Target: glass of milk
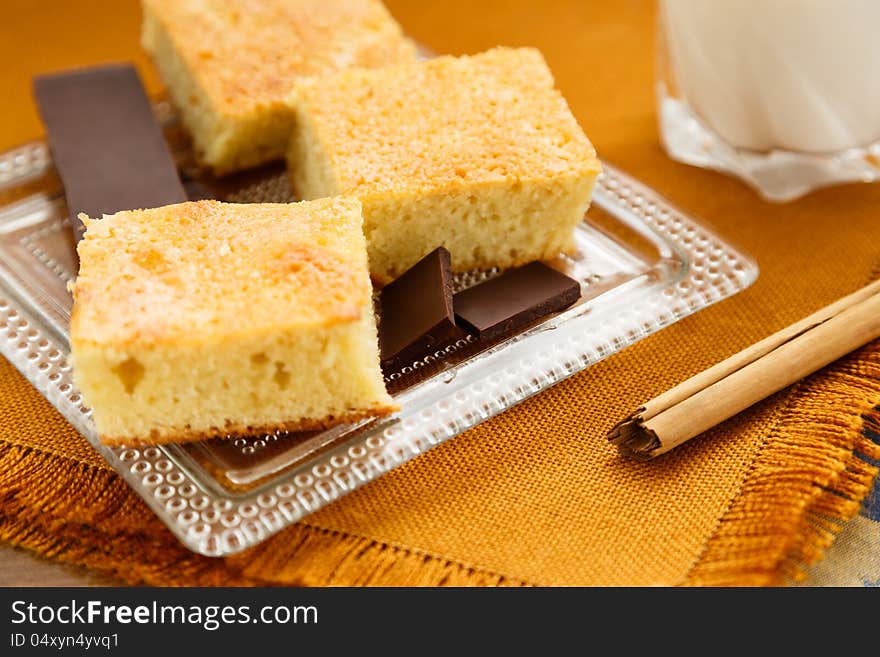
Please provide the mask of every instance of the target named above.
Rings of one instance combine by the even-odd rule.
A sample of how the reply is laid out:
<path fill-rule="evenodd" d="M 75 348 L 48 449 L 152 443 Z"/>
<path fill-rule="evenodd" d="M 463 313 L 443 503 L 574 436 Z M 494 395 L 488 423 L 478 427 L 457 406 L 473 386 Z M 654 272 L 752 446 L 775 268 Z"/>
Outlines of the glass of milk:
<path fill-rule="evenodd" d="M 847 182 L 880 180 L 880 0 L 660 0 L 658 91 L 660 131 L 664 146 L 673 159 L 738 175 L 771 201 L 788 201 L 822 186 Z"/>

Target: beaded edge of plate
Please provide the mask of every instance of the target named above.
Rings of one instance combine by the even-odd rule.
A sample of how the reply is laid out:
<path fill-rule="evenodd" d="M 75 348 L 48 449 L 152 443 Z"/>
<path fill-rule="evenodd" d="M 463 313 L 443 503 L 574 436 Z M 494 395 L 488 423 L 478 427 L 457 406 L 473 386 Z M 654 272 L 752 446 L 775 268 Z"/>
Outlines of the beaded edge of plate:
<path fill-rule="evenodd" d="M 652 190 L 605 163 L 594 194 L 594 203 L 611 213 L 627 211 L 690 258 L 689 269 L 680 280 L 643 298 L 640 302 L 601 320 L 600 324 L 511 362 L 501 369 L 423 407 L 415 417 L 408 416 L 347 446 L 337 447 L 252 493 L 234 497 L 218 495 L 175 461 L 164 447 L 108 448 L 100 443 L 92 427 L 90 412 L 73 384 L 66 349 L 10 294 L 0 288 L 0 351 L 89 441 L 191 550 L 209 556 L 223 556 L 248 548 L 403 463 L 667 325 L 746 288 L 758 276 L 754 263 L 656 195 Z M 44 143 L 34 143 L 0 155 L 0 185 L 21 183 L 45 173 L 51 165 Z"/>

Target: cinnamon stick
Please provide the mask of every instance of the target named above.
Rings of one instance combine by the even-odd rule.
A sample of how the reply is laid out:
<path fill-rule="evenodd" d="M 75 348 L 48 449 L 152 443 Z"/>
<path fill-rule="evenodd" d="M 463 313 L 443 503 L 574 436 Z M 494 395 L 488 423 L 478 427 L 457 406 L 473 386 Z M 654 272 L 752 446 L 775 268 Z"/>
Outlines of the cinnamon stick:
<path fill-rule="evenodd" d="M 880 280 L 819 310 L 685 381 L 653 399 L 616 425 L 608 434 L 608 439 L 626 455 L 644 460 L 663 454 L 774 393 L 880 336 Z"/>

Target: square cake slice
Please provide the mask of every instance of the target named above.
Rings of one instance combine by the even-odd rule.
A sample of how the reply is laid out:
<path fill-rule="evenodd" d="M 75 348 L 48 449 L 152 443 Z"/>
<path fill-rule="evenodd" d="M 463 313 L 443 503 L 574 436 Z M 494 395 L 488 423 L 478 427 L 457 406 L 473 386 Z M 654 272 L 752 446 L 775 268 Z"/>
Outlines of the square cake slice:
<path fill-rule="evenodd" d="M 563 98 L 541 53 L 533 49 L 497 48 L 475 56 L 443 57 L 419 63 L 373 71 L 348 71 L 300 85 L 291 97 L 297 122 L 287 159 L 292 184 L 303 199 L 340 194 L 355 196 L 362 200 L 371 274 L 382 284 L 396 277 L 440 245 L 451 251 L 453 270 L 517 266 L 533 260 L 548 259 L 574 248 L 574 227 L 583 219 L 600 166 L 593 148 Z"/>
<path fill-rule="evenodd" d="M 291 128 L 290 111 L 285 101 L 297 80 L 331 73 L 350 67 L 374 68 L 416 59 L 416 48 L 379 0 L 143 0 L 142 44 L 152 57 L 191 136 L 199 161 L 219 175 L 284 157 Z"/>
<path fill-rule="evenodd" d="M 78 246 L 81 269 L 72 289 L 74 297 L 70 334 L 74 381 L 91 407 L 100 440 L 109 445 L 146 444 L 194 440 L 230 434 L 321 428 L 397 410 L 383 384 L 359 201 L 347 197 L 288 204 L 230 204 L 213 201 L 190 202 L 144 210 L 125 211 L 96 220 L 81 216 L 88 229 Z"/>

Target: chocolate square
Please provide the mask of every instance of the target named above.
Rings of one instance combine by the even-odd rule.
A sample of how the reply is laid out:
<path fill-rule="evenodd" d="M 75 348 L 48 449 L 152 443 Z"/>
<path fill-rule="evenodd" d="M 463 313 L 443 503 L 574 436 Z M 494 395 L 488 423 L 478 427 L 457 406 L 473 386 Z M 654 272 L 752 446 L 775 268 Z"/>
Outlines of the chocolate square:
<path fill-rule="evenodd" d="M 463 326 L 473 332 L 482 340 L 492 340 L 525 328 L 541 318 L 569 307 L 580 298 L 580 284 L 575 280 L 540 262 L 533 262 L 525 266 L 507 271 L 494 278 L 456 294 L 453 301 L 457 318 Z"/>
<path fill-rule="evenodd" d="M 428 355 L 431 351 L 459 335 L 455 322 L 452 301 L 452 279 L 449 250 L 439 247 L 381 290 L 379 297 L 380 309 L 379 339 L 381 358 L 383 363 L 413 361 Z"/>

